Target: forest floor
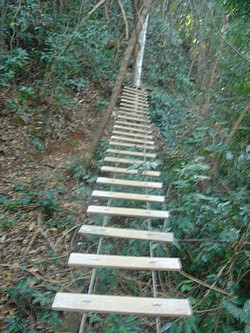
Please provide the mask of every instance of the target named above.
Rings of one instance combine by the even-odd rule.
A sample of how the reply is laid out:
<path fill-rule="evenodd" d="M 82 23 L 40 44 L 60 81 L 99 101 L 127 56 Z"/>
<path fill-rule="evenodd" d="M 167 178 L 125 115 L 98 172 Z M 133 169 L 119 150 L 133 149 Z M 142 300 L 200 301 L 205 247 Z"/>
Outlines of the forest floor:
<path fill-rule="evenodd" d="M 83 92 L 75 94 L 72 98 L 73 107 L 67 106 L 54 111 L 49 125 L 46 130 L 46 141 L 41 143 L 38 133 L 41 129 L 39 114 L 26 112 L 14 115 L 8 113 L 7 107 L 3 107 L 0 113 L 0 146 L 1 180 L 0 203 L 2 207 L 0 215 L 0 253 L 1 257 L 0 270 L 1 279 L 0 286 L 1 299 L 0 304 L 0 332 L 55 332 L 57 328 L 50 325 L 55 323 L 57 319 L 50 310 L 51 302 L 56 291 L 61 288 L 70 291 L 75 281 L 69 280 L 70 270 L 66 265 L 66 261 L 76 239 L 77 227 L 87 220 L 86 209 L 91 183 L 80 184 L 79 177 L 84 175 L 84 170 L 81 165 L 81 161 L 100 121 L 105 108 L 100 108 L 104 99 L 104 95 L 93 86 L 87 86 Z M 43 112 L 44 105 L 39 105 L 38 109 Z M 85 174 L 86 181 L 91 177 Z M 11 95 L 11 91 L 4 92 Z"/>

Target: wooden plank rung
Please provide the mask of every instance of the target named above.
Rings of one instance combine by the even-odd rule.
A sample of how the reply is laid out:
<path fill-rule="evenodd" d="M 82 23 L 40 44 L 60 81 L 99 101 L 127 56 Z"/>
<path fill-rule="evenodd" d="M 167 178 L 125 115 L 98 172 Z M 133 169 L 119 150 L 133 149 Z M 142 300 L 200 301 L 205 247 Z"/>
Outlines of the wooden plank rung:
<path fill-rule="evenodd" d="M 125 164 L 129 164 L 137 166 L 140 166 L 146 163 L 148 164 L 155 165 L 153 166 L 158 165 L 154 162 L 149 162 L 142 160 L 129 159 L 113 157 L 111 156 L 106 156 L 105 158 L 104 156 L 104 161 L 108 162 L 119 163 Z"/>
<path fill-rule="evenodd" d="M 136 217 L 143 217 L 148 218 L 167 219 L 169 216 L 169 212 L 167 211 L 156 210 L 152 210 L 133 208 L 116 207 L 106 206 L 100 206 L 90 205 L 87 210 L 87 213 L 105 215 L 117 216 Z"/>
<path fill-rule="evenodd" d="M 128 143 L 113 141 L 109 141 L 109 143 L 111 146 L 128 147 L 144 150 L 154 150 L 156 149 L 155 146 L 150 146 L 144 145 L 133 143 Z"/>
<path fill-rule="evenodd" d="M 136 112 L 137 114 L 144 115 L 148 116 L 149 115 L 149 111 L 147 110 L 144 111 L 136 109 L 137 108 L 131 107 L 120 106 L 119 109 L 118 113 L 120 111 L 126 111 L 132 113 L 132 112 Z"/>
<path fill-rule="evenodd" d="M 153 146 L 155 142 L 153 141 L 149 141 L 145 139 L 139 139 L 129 138 L 121 136 L 112 135 L 111 138 L 111 140 L 113 140 L 126 141 L 131 142 L 142 143 L 150 145 L 152 144 Z"/>
<path fill-rule="evenodd" d="M 103 191 L 95 190 L 92 192 L 92 196 L 96 197 L 105 198 L 109 198 L 116 199 L 141 201 L 152 202 L 164 202 L 165 198 L 164 196 L 152 195 L 139 194 L 133 193 L 123 192 Z"/>
<path fill-rule="evenodd" d="M 83 267 L 104 268 L 124 269 L 139 270 L 164 271 L 180 271 L 181 265 L 179 258 L 171 258 L 147 257 L 131 256 L 109 255 L 84 254 L 80 253 L 71 253 L 69 257 L 68 264 L 71 267 L 78 267 L 85 266 Z"/>
<path fill-rule="evenodd" d="M 123 91 L 129 91 L 135 94 L 136 96 L 136 94 L 140 95 L 147 96 L 148 94 L 146 90 L 141 90 L 127 86 L 124 86 L 123 89 Z"/>
<path fill-rule="evenodd" d="M 159 189 L 163 186 L 162 182 L 149 182 L 133 180 L 120 179 L 116 178 L 100 177 L 98 177 L 96 181 L 97 183 L 106 184 L 116 185 L 129 186 L 139 187 L 146 188 L 155 188 Z"/>
<path fill-rule="evenodd" d="M 153 139 L 153 136 L 149 135 L 145 135 L 141 133 L 125 132 L 124 132 L 120 130 L 113 130 L 113 132 L 111 133 L 116 134 L 128 136 L 131 136 L 141 138 L 149 139 Z"/>
<path fill-rule="evenodd" d="M 136 128 L 130 127 L 119 125 L 114 125 L 113 128 L 118 129 L 130 131 L 135 132 L 144 133 L 146 136 L 146 134 L 150 134 L 153 132 L 149 129 L 145 129 L 147 130 Z"/>
<path fill-rule="evenodd" d="M 143 105 L 138 106 L 140 105 L 131 104 L 127 102 L 122 102 L 121 101 L 120 106 L 130 107 L 134 109 L 135 110 L 145 111 L 148 110 L 147 106 L 141 106 Z"/>
<path fill-rule="evenodd" d="M 143 124 L 131 122 L 126 121 L 122 120 L 116 120 L 115 123 L 115 125 L 119 125 L 117 124 L 124 125 L 133 126 L 135 127 L 144 128 L 146 132 L 147 128 L 149 131 L 151 128 L 151 124 Z"/>
<path fill-rule="evenodd" d="M 115 167 L 107 166 L 102 166 L 100 170 L 104 172 L 120 173 L 131 174 L 137 174 L 140 172 L 142 172 L 142 175 L 147 176 L 154 177 L 158 177 L 160 176 L 160 172 L 156 171 L 145 170 L 143 171 L 139 169 L 131 169 Z"/>
<path fill-rule="evenodd" d="M 157 155 L 156 154 L 140 152 L 137 152 L 118 149 L 107 149 L 106 152 L 108 153 L 117 154 L 126 155 L 142 157 L 149 158 L 156 158 Z"/>
<path fill-rule="evenodd" d="M 147 94 L 143 95 L 137 94 L 136 92 L 136 94 L 128 90 L 123 90 L 122 92 L 122 96 L 129 96 L 131 98 L 137 98 L 141 100 L 148 100 L 148 96 Z"/>
<path fill-rule="evenodd" d="M 148 107 L 149 106 L 148 102 L 134 99 L 132 100 L 128 98 L 125 96 L 121 98 L 121 100 L 122 102 L 130 104 L 136 107 L 140 106 L 144 107 Z"/>
<path fill-rule="evenodd" d="M 119 117 L 120 115 L 124 116 L 128 116 L 137 117 L 135 118 L 139 120 L 143 119 L 141 120 L 148 119 L 146 120 L 150 121 L 149 115 L 145 115 L 139 114 L 135 111 L 131 112 L 123 111 L 124 110 L 119 110 L 118 113 Z"/>
<path fill-rule="evenodd" d="M 146 124 L 150 123 L 150 119 L 145 118 L 147 117 L 143 118 L 141 118 L 130 116 L 122 115 L 121 116 L 118 112 L 117 119 L 122 119 L 134 121 L 144 123 L 148 123 Z"/>
<path fill-rule="evenodd" d="M 108 237 L 121 238 L 130 239 L 143 240 L 159 242 L 163 242 L 172 243 L 174 240 L 174 233 L 158 232 L 144 230 L 128 229 L 123 228 L 101 227 L 89 225 L 82 225 L 79 231 L 80 234 L 85 234 Z"/>
<path fill-rule="evenodd" d="M 133 102 L 148 103 L 148 98 L 139 96 L 137 95 L 131 94 L 127 92 L 123 92 L 121 96 L 121 99 L 124 99 L 129 100 Z"/>
<path fill-rule="evenodd" d="M 52 309 L 58 311 L 67 311 L 83 313 L 88 312 L 109 313 L 124 314 L 129 315 L 133 314 L 140 315 L 162 317 L 188 317 L 192 315 L 191 305 L 187 299 L 169 299 L 153 298 L 137 297 L 121 296 L 99 295 L 95 295 L 75 293 L 64 293 L 60 292 L 57 293 L 52 305 Z"/>

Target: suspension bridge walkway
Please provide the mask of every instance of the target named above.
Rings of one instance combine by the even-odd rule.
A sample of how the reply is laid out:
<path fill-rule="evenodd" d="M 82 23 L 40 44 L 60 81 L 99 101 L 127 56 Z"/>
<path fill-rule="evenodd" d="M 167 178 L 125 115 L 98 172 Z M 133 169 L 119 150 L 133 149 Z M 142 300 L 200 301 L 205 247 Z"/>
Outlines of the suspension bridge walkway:
<path fill-rule="evenodd" d="M 157 275 L 159 271 L 173 271 L 177 272 L 181 270 L 181 260 L 177 258 L 156 257 L 153 244 L 161 242 L 168 243 L 170 247 L 174 240 L 174 234 L 165 231 L 166 220 L 169 216 L 169 212 L 165 210 L 165 198 L 162 194 L 163 183 L 159 181 L 160 173 L 157 169 L 156 148 L 152 132 L 148 108 L 148 93 L 144 90 L 125 86 L 122 92 L 120 105 L 109 142 L 100 171 L 103 175 L 96 179 L 96 188 L 91 195 L 104 205 L 89 205 L 87 212 L 92 215 L 103 215 L 103 225 L 82 225 L 78 232 L 83 236 L 94 235 L 99 237 L 98 252 L 94 254 L 84 253 L 71 253 L 67 264 L 72 267 L 93 267 L 88 293 L 74 293 L 58 292 L 55 297 L 52 308 L 58 311 L 75 312 L 83 314 L 79 332 L 84 332 L 86 319 L 89 313 L 96 313 L 151 316 L 156 317 L 156 332 L 160 333 L 160 317 L 188 317 L 192 315 L 191 305 L 187 299 L 158 297 Z M 98 278 L 98 268 L 109 268 L 152 272 L 152 297 L 146 297 L 126 295 L 97 295 L 94 290 L 95 282 Z M 148 242 L 149 256 L 142 256 L 139 252 L 134 256 L 119 255 L 119 246 L 116 251 L 116 255 L 101 254 L 103 241 L 111 238 L 144 241 Z M 135 230 L 132 222 L 130 228 L 125 228 L 121 225 L 117 226 L 124 217 L 131 220 L 141 221 Z M 162 227 L 161 232 L 154 230 L 154 220 L 161 221 Z M 147 229 L 141 227 L 146 220 Z M 154 209 L 154 204 L 163 209 Z M 115 220 L 115 227 L 111 224 Z M 118 217 L 117 221 L 113 216 Z"/>

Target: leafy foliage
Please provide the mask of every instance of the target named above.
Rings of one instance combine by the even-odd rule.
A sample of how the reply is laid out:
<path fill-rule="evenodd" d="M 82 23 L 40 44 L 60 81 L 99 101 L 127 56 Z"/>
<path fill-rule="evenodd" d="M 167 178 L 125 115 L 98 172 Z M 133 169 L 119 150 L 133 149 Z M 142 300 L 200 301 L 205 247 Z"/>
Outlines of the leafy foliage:
<path fill-rule="evenodd" d="M 153 88 L 150 98 L 152 119 L 162 135 L 162 145 L 159 157 L 162 161 L 162 178 L 167 190 L 168 205 L 171 215 L 165 230 L 173 231 L 176 237 L 175 246 L 166 248 L 163 244 L 154 244 L 154 249 L 160 256 L 173 255 L 181 258 L 183 269 L 190 277 L 163 275 L 170 292 L 190 299 L 194 308 L 194 314 L 191 318 L 163 323 L 161 332 L 249 332 L 249 253 L 248 249 L 249 223 L 249 116 L 247 112 L 231 137 L 232 130 L 248 102 L 249 88 L 247 53 L 248 54 L 249 27 L 241 22 L 249 21 L 249 2 L 231 0 L 219 1 L 156 1 L 150 20 L 144 66 L 144 85 Z M 52 115 L 63 111 L 63 105 L 74 106 L 72 95 L 82 93 L 84 87 L 91 83 L 94 89 L 100 89 L 107 99 L 116 74 L 120 57 L 123 51 L 124 21 L 117 1 L 107 2 L 86 19 L 83 19 L 93 7 L 93 1 L 48 1 L 27 0 L 3 2 L 3 21 L 0 77 L 0 86 L 7 91 L 4 104 L 10 113 L 22 117 L 36 115 L 37 130 L 31 142 L 43 154 L 49 125 L 53 130 L 57 125 Z M 10 332 L 34 332 L 34 321 L 55 325 L 55 329 L 62 324 L 57 314 L 49 310 L 54 290 L 49 286 L 38 288 L 35 280 L 23 279 L 8 289 L 9 300 L 18 312 L 5 320 L 5 329 Z M 45 224 L 53 230 L 72 223 L 72 212 L 62 217 L 61 198 L 68 193 L 57 180 L 55 184 L 35 182 L 30 186 L 14 182 L 14 195 L 3 194 L 0 198 L 3 212 L 24 213 L 27 208 L 35 208 L 42 212 Z M 92 332 L 97 326 L 103 333 L 146 331 L 145 324 L 132 316 L 125 318 L 114 316 L 103 319 L 96 314 L 92 319 Z M 90 188 L 95 179 L 91 173 L 83 168 L 80 161 L 74 161 L 67 169 L 67 173 L 76 183 L 74 196 L 85 204 L 89 201 Z M 118 287 L 118 272 L 112 271 L 107 274 L 99 273 L 100 292 L 107 292 Z M 150 280 L 150 274 L 129 276 L 121 287 L 133 294 L 140 294 L 139 287 L 133 282 L 139 277 L 146 285 Z M 140 253 L 149 254 L 144 242 L 131 241 L 126 245 L 118 243 L 124 255 Z M 11 232 L 16 224 L 16 216 L 1 221 L 1 232 Z M 131 2 L 123 1 L 130 30 L 133 26 L 134 14 Z M 87 250 L 96 246 L 96 240 L 93 236 L 85 242 L 79 241 L 76 248 Z M 84 289 L 85 277 L 77 276 L 76 285 Z M 114 244 L 105 244 L 104 249 L 108 254 L 114 250 Z M 95 156 L 100 160 L 103 156 L 104 142 Z M 227 25 L 222 25 L 228 11 L 230 15 Z M 206 284 L 219 288 L 222 292 L 207 288 Z M 98 112 L 105 107 L 105 101 L 97 106 Z M 154 226 L 161 231 L 161 222 L 156 221 Z M 132 226 L 138 229 L 139 221 L 133 221 Z M 130 67 L 127 82 L 132 78 Z M 139 227 L 146 227 L 145 221 Z"/>

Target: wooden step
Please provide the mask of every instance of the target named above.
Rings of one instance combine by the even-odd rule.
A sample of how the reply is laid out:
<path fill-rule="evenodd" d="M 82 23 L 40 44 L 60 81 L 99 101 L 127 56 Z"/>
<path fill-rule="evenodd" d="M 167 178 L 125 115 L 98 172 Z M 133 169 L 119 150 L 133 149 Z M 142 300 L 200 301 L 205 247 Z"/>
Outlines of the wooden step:
<path fill-rule="evenodd" d="M 149 218 L 166 219 L 170 216 L 168 211 L 154 210 L 141 209 L 135 208 L 131 208 L 104 206 L 100 206 L 90 205 L 87 210 L 87 213 L 94 214 L 107 215 L 116 216 L 137 217 L 142 217 Z"/>
<path fill-rule="evenodd" d="M 146 123 L 150 123 L 150 119 L 144 118 L 139 118 L 131 116 L 122 115 L 118 114 L 117 117 L 117 119 L 123 120 L 122 119 L 134 121 L 139 122 Z"/>
<path fill-rule="evenodd" d="M 137 114 L 149 116 L 149 111 L 147 110 L 144 111 L 138 110 L 134 107 L 128 107 L 120 106 L 119 109 L 118 113 L 120 111 L 132 112 L 136 112 Z"/>
<path fill-rule="evenodd" d="M 124 86 L 123 89 L 123 91 L 128 91 L 138 95 L 146 96 L 148 95 L 147 91 L 143 90 L 141 90 L 127 86 Z"/>
<path fill-rule="evenodd" d="M 85 266 L 83 267 L 104 268 L 125 269 L 138 270 L 142 270 L 165 271 L 180 271 L 181 265 L 179 258 L 168 258 L 148 257 L 130 256 L 108 255 L 84 254 L 80 253 L 71 253 L 69 257 L 68 264 L 71 267 L 78 267 Z"/>
<path fill-rule="evenodd" d="M 121 98 L 120 106 L 122 106 L 126 105 L 130 106 L 136 110 L 134 111 L 139 110 L 148 110 L 148 108 L 149 106 L 147 102 L 135 101 L 135 100 L 133 101 L 129 99 L 125 98 Z"/>
<path fill-rule="evenodd" d="M 112 149 L 107 149 L 106 152 L 108 153 L 117 154 L 126 155 L 142 157 L 149 158 L 156 158 L 157 155 L 156 154 L 140 152 L 128 151 L 124 150 Z"/>
<path fill-rule="evenodd" d="M 134 109 L 135 110 L 146 111 L 147 109 L 147 107 L 145 106 L 137 105 L 126 102 L 122 102 L 121 101 L 120 106 L 130 107 Z"/>
<path fill-rule="evenodd" d="M 127 138 L 128 137 L 118 136 L 112 135 L 111 138 L 111 140 L 127 141 L 129 142 L 142 143 L 150 145 L 154 145 L 154 141 L 150 141 L 141 139 Z"/>
<path fill-rule="evenodd" d="M 127 103 L 133 105 L 137 107 L 138 106 L 147 107 L 149 106 L 148 102 L 134 99 L 130 99 L 126 97 L 122 97 L 121 100 L 122 102 Z"/>
<path fill-rule="evenodd" d="M 58 311 L 67 311 L 83 313 L 88 312 L 109 313 L 132 315 L 140 315 L 162 317 L 188 317 L 192 315 L 192 310 L 189 301 L 184 299 L 173 299 L 151 298 L 139 297 L 121 296 L 99 295 L 95 295 L 75 293 L 66 293 L 59 292 L 56 295 L 52 305 L 52 309 Z"/>
<path fill-rule="evenodd" d="M 129 239 L 144 240 L 150 241 L 161 242 L 172 243 L 174 240 L 174 233 L 158 232 L 143 230 L 129 229 L 119 228 L 105 227 L 101 227 L 89 225 L 82 225 L 79 231 L 80 234 L 85 234 L 108 237 L 121 238 Z"/>
<path fill-rule="evenodd" d="M 125 100 L 127 101 L 121 100 L 119 105 L 121 106 L 130 107 L 137 108 L 135 109 L 141 110 L 143 111 L 148 110 L 148 105 L 143 103 L 144 104 L 140 104 L 136 102 L 132 102 L 131 100 Z"/>
<path fill-rule="evenodd" d="M 128 97 L 134 99 L 138 99 L 143 101 L 147 100 L 145 101 L 148 101 L 148 97 L 147 95 L 143 95 L 142 97 L 142 95 L 134 94 L 133 92 L 127 91 L 123 91 L 121 95 L 123 97 Z"/>
<path fill-rule="evenodd" d="M 123 126 L 121 125 L 114 125 L 113 127 L 114 129 L 118 129 L 130 131 L 142 133 L 147 134 L 151 134 L 152 132 L 151 130 L 147 130 L 136 128 Z"/>
<path fill-rule="evenodd" d="M 123 89 L 122 91 L 122 95 L 125 95 L 123 94 L 128 95 L 133 97 L 137 97 L 141 99 L 145 99 L 145 98 L 147 99 L 148 98 L 148 94 L 146 91 L 143 95 L 139 94 L 138 94 L 132 91 L 127 89 Z"/>
<path fill-rule="evenodd" d="M 108 156 L 106 156 L 105 158 L 104 156 L 104 161 L 109 162 L 117 163 L 128 164 L 142 165 L 145 164 L 146 161 L 140 160 L 130 159 L 120 158 Z"/>
<path fill-rule="evenodd" d="M 149 115 L 144 115 L 140 114 L 135 111 L 130 111 L 132 112 L 120 110 L 118 112 L 119 117 L 120 116 L 128 116 L 137 117 L 135 118 L 140 120 L 141 118 L 142 120 L 146 119 L 150 121 Z"/>
<path fill-rule="evenodd" d="M 131 136 L 140 138 L 153 139 L 153 136 L 151 135 L 145 135 L 141 133 L 125 132 L 124 132 L 120 130 L 113 130 L 112 134 L 113 133 L 114 134 L 118 134 L 123 136 L 123 135 L 127 136 Z"/>
<path fill-rule="evenodd" d="M 107 166 L 102 166 L 100 170 L 104 172 L 120 173 L 131 174 L 137 174 L 142 171 L 142 175 L 147 176 L 154 177 L 158 177 L 160 176 L 160 172 L 156 171 L 144 170 L 144 171 L 136 169 L 131 169 L 115 167 Z"/>
<path fill-rule="evenodd" d="M 96 181 L 97 183 L 106 184 L 117 185 L 130 186 L 146 188 L 153 188 L 158 189 L 162 188 L 163 185 L 162 182 L 149 182 L 133 180 L 120 179 L 116 178 L 100 177 L 98 177 Z"/>
<path fill-rule="evenodd" d="M 135 111 L 130 111 L 118 110 L 118 113 L 117 114 L 119 115 L 132 117 L 136 117 L 138 119 L 145 119 L 150 120 L 149 114 L 142 114 L 138 113 Z"/>
<path fill-rule="evenodd" d="M 151 128 L 151 124 L 142 124 L 130 122 L 123 120 L 116 120 L 115 123 L 115 125 L 126 125 L 134 127 L 144 128 L 145 131 L 148 130 L 152 129 Z"/>
<path fill-rule="evenodd" d="M 137 102 L 141 103 L 145 103 L 148 104 L 148 98 L 142 97 L 141 97 L 137 95 L 136 96 L 132 94 L 130 94 L 126 92 L 127 93 L 123 93 L 120 98 L 122 100 L 129 100 L 129 101 L 137 103 Z"/>
<path fill-rule="evenodd" d="M 121 192 L 103 191 L 96 190 L 92 192 L 92 196 L 96 197 L 105 198 L 109 198 L 126 200 L 130 200 L 152 202 L 164 202 L 165 198 L 164 196 L 152 195 L 138 194 L 125 192 Z"/>
<path fill-rule="evenodd" d="M 140 145 L 140 144 L 119 142 L 113 141 L 109 141 L 109 145 L 113 146 L 124 147 L 128 147 L 144 150 L 154 150 L 156 149 L 155 146 Z"/>

